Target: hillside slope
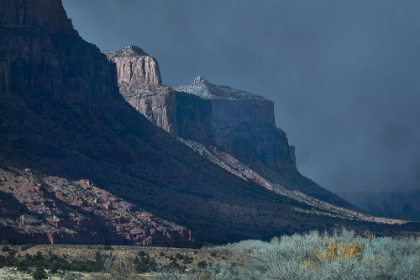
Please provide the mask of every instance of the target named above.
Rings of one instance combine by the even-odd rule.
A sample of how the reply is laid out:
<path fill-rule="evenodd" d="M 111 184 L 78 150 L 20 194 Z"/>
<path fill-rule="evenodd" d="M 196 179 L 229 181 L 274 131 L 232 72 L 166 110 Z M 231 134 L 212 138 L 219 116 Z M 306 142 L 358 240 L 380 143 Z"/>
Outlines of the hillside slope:
<path fill-rule="evenodd" d="M 161 129 L 155 126 L 125 101 L 118 91 L 117 70 L 95 46 L 82 40 L 72 28 L 60 0 L 0 0 L 0 158 L 0 239 L 15 242 L 64 243 L 112 243 L 194 247 L 205 241 L 214 242 L 227 242 L 250 238 L 265 239 L 284 233 L 300 232 L 315 228 L 329 230 L 343 226 L 350 228 L 366 229 L 385 234 L 394 228 L 409 233 L 413 230 L 407 226 L 367 223 L 356 214 L 353 218 L 337 216 L 334 212 L 320 211 L 309 205 L 272 192 L 249 180 L 243 180 L 202 157 Z"/>
<path fill-rule="evenodd" d="M 198 150 L 206 149 L 207 153 L 212 154 L 212 158 L 219 158 L 213 162 L 223 167 L 232 165 L 231 157 L 243 166 L 231 166 L 227 171 L 232 172 L 232 168 L 239 170 L 235 174 L 253 181 L 269 189 L 282 194 L 297 197 L 293 192 L 299 192 L 301 196 L 307 197 L 306 202 L 311 200 L 359 212 L 364 212 L 331 192 L 321 187 L 311 180 L 301 175 L 297 169 L 295 155 L 295 147 L 289 145 L 286 133 L 280 129 L 276 127 L 273 102 L 253 93 L 235 89 L 225 86 L 214 85 L 199 75 L 192 84 L 175 88 L 161 85 L 160 73 L 156 61 L 139 48 L 130 46 L 124 49 L 105 53 L 110 60 L 116 64 L 119 77 L 130 77 L 131 79 L 119 79 L 120 92 L 129 103 L 153 123 L 181 140 L 196 151 L 198 146 L 203 145 Z M 136 69 L 138 61 L 152 61 L 145 68 L 155 70 L 149 72 L 155 73 L 157 82 L 152 84 L 146 82 L 145 75 L 133 75 L 131 69 Z M 257 174 L 259 179 L 253 178 L 250 173 Z M 142 51 L 133 51 L 135 48 Z"/>

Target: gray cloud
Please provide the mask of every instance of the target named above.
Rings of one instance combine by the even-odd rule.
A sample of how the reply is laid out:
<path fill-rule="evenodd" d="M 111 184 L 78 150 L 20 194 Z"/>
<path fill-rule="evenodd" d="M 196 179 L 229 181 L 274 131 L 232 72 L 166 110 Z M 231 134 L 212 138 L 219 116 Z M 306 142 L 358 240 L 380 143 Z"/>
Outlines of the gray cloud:
<path fill-rule="evenodd" d="M 298 165 L 301 172 L 328 189 L 335 191 L 355 190 L 420 189 L 420 127 L 418 123 L 420 119 L 420 1 L 391 1 L 297 0 L 293 1 L 279 0 L 216 0 L 208 1 L 186 0 L 62 0 L 76 28 L 84 39 L 97 45 L 103 50 L 119 49 L 129 44 L 136 44 L 160 61 L 164 84 L 176 86 L 191 83 L 195 76 L 203 75 L 212 83 L 227 85 L 257 93 L 275 102 L 277 125 L 287 132 L 290 144 L 296 145 Z"/>

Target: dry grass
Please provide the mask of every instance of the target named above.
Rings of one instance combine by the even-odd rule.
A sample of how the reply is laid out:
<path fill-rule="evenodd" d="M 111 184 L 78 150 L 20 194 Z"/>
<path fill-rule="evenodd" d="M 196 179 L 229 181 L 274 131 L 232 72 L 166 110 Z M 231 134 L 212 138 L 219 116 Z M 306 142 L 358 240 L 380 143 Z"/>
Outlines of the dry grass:
<path fill-rule="evenodd" d="M 216 263 L 222 261 L 230 260 L 231 254 L 227 252 L 219 251 L 215 253 L 210 250 L 205 250 L 181 248 L 130 246 L 111 246 L 113 250 L 104 250 L 104 246 L 98 245 L 87 246 L 83 245 L 37 245 L 24 251 L 22 251 L 20 246 L 9 246 L 18 252 L 16 256 L 22 257 L 26 254 L 34 256 L 39 250 L 43 256 L 54 254 L 69 261 L 79 260 L 80 261 L 95 261 L 95 254 L 99 253 L 102 255 L 112 255 L 113 258 L 123 260 L 139 257 L 139 252 L 141 251 L 147 254 L 159 264 L 166 265 L 170 263 L 174 260 L 181 265 L 183 264 L 183 260 L 176 257 L 177 253 L 178 254 L 192 258 L 192 262 L 185 264 L 187 269 L 191 269 L 196 267 L 198 262 L 203 261 L 207 263 Z"/>

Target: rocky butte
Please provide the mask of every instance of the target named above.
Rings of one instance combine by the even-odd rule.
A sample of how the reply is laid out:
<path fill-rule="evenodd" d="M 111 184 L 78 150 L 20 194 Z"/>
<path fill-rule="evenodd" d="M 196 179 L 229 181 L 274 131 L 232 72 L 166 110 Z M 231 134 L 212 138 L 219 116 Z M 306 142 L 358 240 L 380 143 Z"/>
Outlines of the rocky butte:
<path fill-rule="evenodd" d="M 242 173 L 241 177 L 258 177 L 258 183 L 282 193 L 292 190 L 297 191 L 316 199 L 341 207 L 357 210 L 354 206 L 332 193 L 322 188 L 310 179 L 306 178 L 299 173 L 296 166 L 295 147 L 288 144 L 288 140 L 284 131 L 276 127 L 273 102 L 255 94 L 241 90 L 234 89 L 227 86 L 214 85 L 201 76 L 197 77 L 192 84 L 175 88 L 161 85 L 161 77 L 156 62 L 142 50 L 141 53 L 130 52 L 130 56 L 118 54 L 125 53 L 134 47 L 130 46 L 122 50 L 105 53 L 112 62 L 116 63 L 118 71 L 118 76 L 130 76 L 130 69 L 118 66 L 124 64 L 128 64 L 127 57 L 133 61 L 154 61 L 145 69 L 154 69 L 147 73 L 155 73 L 155 83 L 145 83 L 145 77 L 138 77 L 138 81 L 131 80 L 129 84 L 124 80 L 119 81 L 120 92 L 130 104 L 155 124 L 190 146 L 194 145 L 195 149 L 202 153 L 204 149 L 215 158 L 223 161 L 223 166 L 230 166 L 229 170 L 240 169 L 236 174 Z M 233 167 L 227 162 L 226 156 L 230 156 L 245 166 L 239 167 Z"/>
<path fill-rule="evenodd" d="M 356 207 L 334 194 L 322 188 L 311 180 L 301 175 L 297 170 L 294 147 L 289 145 L 285 132 L 276 127 L 274 115 L 274 106 L 273 102 L 253 93 L 213 84 L 203 77 L 199 75 L 192 84 L 175 88 L 162 85 L 160 72 L 156 60 L 139 48 L 134 46 L 129 46 L 124 49 L 105 53 L 110 61 L 117 65 L 118 76 L 132 76 L 130 68 L 119 66 L 123 65 L 130 65 L 128 59 L 134 61 L 153 61 L 151 65 L 143 67 L 149 69 L 147 76 L 153 73 L 157 76 L 153 79 L 138 76 L 138 81 L 119 80 L 120 92 L 129 103 L 152 122 L 174 136 L 183 143 L 191 148 L 203 157 L 242 179 L 256 183 L 269 190 L 303 203 L 331 212 L 335 215 L 352 219 L 353 215 L 363 216 Z M 372 217 L 365 220 L 381 220 Z M 154 83 L 143 82 L 147 80 L 154 80 Z"/>
<path fill-rule="evenodd" d="M 275 119 L 262 117 L 247 125 L 261 131 L 265 126 L 270 136 L 261 136 L 281 144 L 272 156 L 266 152 L 273 147 L 259 146 L 241 125 L 225 120 L 225 103 L 235 107 L 235 102 L 228 103 L 160 85 L 158 65 L 143 52 L 133 47 L 119 53 L 113 60 L 123 57 L 121 64 L 111 63 L 97 47 L 84 41 L 73 28 L 59 0 L 0 0 L 0 239 L 15 242 L 102 244 L 128 244 L 195 247 L 204 242 L 229 242 L 246 239 L 266 239 L 282 234 L 307 231 L 311 229 L 330 230 L 343 226 L 360 231 L 368 230 L 385 235 L 396 229 L 402 234 L 418 232 L 418 225 L 402 221 L 379 219 L 360 212 L 348 203 L 325 191 L 310 180 L 297 176 L 292 150 L 287 143 L 284 133 L 273 127 Z M 122 84 L 132 90 L 133 104 L 150 111 L 146 118 L 125 101 L 119 90 L 125 95 Z M 263 106 L 273 106 L 269 101 L 248 100 L 261 103 L 261 114 L 270 115 Z M 231 146 L 239 140 L 241 147 L 248 147 L 249 151 L 237 151 Z M 134 97 L 143 92 L 151 97 L 145 99 Z M 163 127 L 173 135 L 152 123 L 147 118 Z M 310 196 L 311 192 L 318 194 L 319 199 Z M 242 141 L 241 134 L 250 140 Z M 200 78 L 197 83 L 205 82 Z"/>

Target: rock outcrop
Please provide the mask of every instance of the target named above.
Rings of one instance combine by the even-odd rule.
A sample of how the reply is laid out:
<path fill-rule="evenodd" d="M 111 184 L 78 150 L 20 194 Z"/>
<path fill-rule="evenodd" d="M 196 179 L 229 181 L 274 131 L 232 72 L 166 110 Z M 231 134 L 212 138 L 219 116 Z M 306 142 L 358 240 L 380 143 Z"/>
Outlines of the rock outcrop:
<path fill-rule="evenodd" d="M 152 86 L 156 86 L 161 85 L 161 76 L 157 60 L 147 54 L 139 47 L 130 45 L 121 50 L 108 52 L 104 52 L 110 60 L 114 62 L 117 68 L 118 82 L 121 86 L 139 88 L 137 87 Z"/>
<path fill-rule="evenodd" d="M 186 93 L 179 92 L 172 88 L 165 86 L 128 87 L 124 83 L 120 85 L 120 91 L 128 102 L 152 122 L 174 136 L 187 139 L 200 139 L 201 142 L 209 143 L 214 143 L 214 138 L 211 121 L 212 108 L 210 102 L 194 95 Z"/>
<path fill-rule="evenodd" d="M 302 176 L 297 170 L 294 146 L 289 145 L 285 132 L 276 127 L 273 102 L 255 94 L 225 86 L 213 85 L 203 77 L 198 76 L 191 85 L 174 88 L 166 86 L 135 86 L 127 87 L 125 83 L 120 83 L 120 92 L 130 104 L 155 124 L 176 137 L 201 143 L 208 147 L 213 146 L 230 155 L 262 175 L 268 180 L 283 188 L 300 191 L 307 195 L 334 205 L 351 209 L 358 211 L 358 209 L 336 195 L 322 188 L 314 182 Z M 114 56 L 112 61 L 119 61 L 118 56 Z"/>
<path fill-rule="evenodd" d="M 275 126 L 274 109 L 273 102 L 255 94 L 222 86 L 213 85 L 201 76 L 196 78 L 193 84 L 173 89 L 165 86 L 148 86 L 137 85 L 129 86 L 123 81 L 119 83 L 121 92 L 127 101 L 155 124 L 177 137 L 197 141 L 202 143 L 215 145 L 245 163 L 254 164 L 259 163 L 275 170 L 296 169 L 296 163 L 294 151 L 294 147 L 289 145 L 286 134 Z M 116 64 L 120 76 L 127 76 L 124 68 L 118 67 L 126 58 L 117 56 L 112 59 Z"/>
<path fill-rule="evenodd" d="M 82 40 L 74 30 L 68 30 L 68 21 L 60 1 L 34 0 L 0 0 L 0 18 L 9 18 L 8 11 L 13 10 L 31 19 L 41 11 L 45 14 L 37 20 L 16 21 L 19 25 L 2 22 L 0 26 L 0 170 L 0 239 L 15 242 L 133 244 L 192 247 L 202 242 L 229 242 L 247 239 L 269 239 L 276 235 L 295 232 L 306 232 L 315 228 L 322 231 L 344 226 L 349 229 L 365 230 L 367 226 L 374 232 L 385 234 L 390 232 L 387 225 L 373 223 L 365 224 L 366 216 L 349 219 L 326 209 L 313 206 L 266 189 L 247 177 L 265 181 L 257 176 L 239 177 L 210 162 L 152 123 L 128 104 L 118 92 L 116 67 L 94 46 Z M 204 129 L 212 126 L 210 106 L 199 115 L 195 115 L 200 108 L 182 109 L 183 99 L 210 102 L 196 95 L 169 90 L 174 94 L 173 109 L 178 119 L 172 127 L 181 131 L 203 120 L 191 137 L 199 137 L 202 132 L 210 140 L 216 139 Z M 151 112 L 164 116 L 165 110 L 152 109 L 154 103 L 150 103 Z M 413 228 L 400 227 L 400 232 L 413 232 Z M 168 127 L 175 122 L 168 118 Z M 183 116 L 190 116 L 187 122 Z"/>
<path fill-rule="evenodd" d="M 176 88 L 177 92 L 185 92 L 198 96 L 204 100 L 208 100 L 211 106 L 211 112 L 210 119 L 212 132 L 214 136 L 214 144 L 226 152 L 243 162 L 249 164 L 260 163 L 276 171 L 282 170 L 286 168 L 296 169 L 296 163 L 293 145 L 289 146 L 286 134 L 275 126 L 274 103 L 258 95 L 224 86 L 213 85 L 204 78 L 200 76 L 195 79 L 193 84 Z M 197 139 L 190 139 L 201 141 L 198 137 Z"/>
<path fill-rule="evenodd" d="M 10 95 L 31 96 L 41 98 L 51 98 L 86 104 L 94 104 L 105 102 L 112 103 L 114 99 L 118 97 L 118 89 L 117 82 L 114 78 L 116 72 L 114 67 L 108 63 L 97 47 L 82 40 L 72 26 L 71 22 L 67 17 L 60 0 L 12 1 L 1 0 L 0 9 L 0 30 L 1 34 L 0 49 L 0 91 Z"/>
<path fill-rule="evenodd" d="M 29 0 L 9 1 L 3 0 L 5 1 L 1 1 L 0 10 L 0 26 L 17 27 L 39 27 L 48 31 L 54 34 L 59 33 L 73 34 L 74 35 L 78 33 L 73 28 L 71 20 L 67 18 L 67 16 L 62 4 L 61 0 L 41 0 L 33 1 Z"/>

